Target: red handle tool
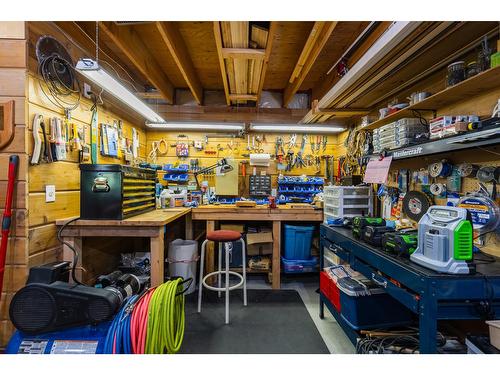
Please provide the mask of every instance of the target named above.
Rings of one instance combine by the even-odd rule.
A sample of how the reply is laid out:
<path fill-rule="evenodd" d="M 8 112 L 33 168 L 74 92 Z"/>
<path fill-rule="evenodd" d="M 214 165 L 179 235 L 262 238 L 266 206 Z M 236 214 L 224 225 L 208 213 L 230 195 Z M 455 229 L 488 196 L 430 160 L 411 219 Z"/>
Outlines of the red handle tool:
<path fill-rule="evenodd" d="M 16 155 L 11 155 L 9 159 L 8 180 L 5 205 L 2 222 L 0 249 L 0 297 L 2 291 L 6 257 L 7 248 L 8 242 L 8 238 L 10 231 L 12 212 L 12 204 L 15 180 L 17 173 L 19 162 L 19 157 Z"/>

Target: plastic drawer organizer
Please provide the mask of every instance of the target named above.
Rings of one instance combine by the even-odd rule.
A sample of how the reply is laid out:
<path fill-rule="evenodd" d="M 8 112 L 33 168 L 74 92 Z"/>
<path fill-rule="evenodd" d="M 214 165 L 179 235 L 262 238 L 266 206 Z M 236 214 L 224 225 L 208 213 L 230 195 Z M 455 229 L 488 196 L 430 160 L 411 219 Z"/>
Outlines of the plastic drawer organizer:
<path fill-rule="evenodd" d="M 279 197 L 278 202 L 281 204 L 289 203 L 294 201 L 299 201 L 305 203 L 311 203 L 315 194 L 321 193 L 325 179 L 318 177 L 308 177 L 304 178 L 299 176 L 283 176 L 278 179 L 278 195 Z"/>
<path fill-rule="evenodd" d="M 328 224 L 328 219 L 335 219 L 348 217 L 372 215 L 373 209 L 372 189 L 368 186 L 324 186 L 324 222 Z"/>

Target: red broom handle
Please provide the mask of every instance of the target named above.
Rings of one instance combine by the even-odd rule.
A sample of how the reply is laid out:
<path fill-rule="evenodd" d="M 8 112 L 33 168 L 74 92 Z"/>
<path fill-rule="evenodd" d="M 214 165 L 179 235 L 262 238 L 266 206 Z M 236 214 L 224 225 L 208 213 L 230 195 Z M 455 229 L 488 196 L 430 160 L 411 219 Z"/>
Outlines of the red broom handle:
<path fill-rule="evenodd" d="M 10 231 L 12 212 L 12 205 L 14 186 L 16 176 L 19 163 L 19 157 L 16 155 L 11 155 L 9 159 L 8 182 L 7 186 L 6 199 L 4 211 L 2 221 L 2 229 L 1 231 L 2 235 L 0 245 L 0 299 L 3 288 L 3 280 L 4 276 L 6 255 L 8 242 L 8 238 Z"/>

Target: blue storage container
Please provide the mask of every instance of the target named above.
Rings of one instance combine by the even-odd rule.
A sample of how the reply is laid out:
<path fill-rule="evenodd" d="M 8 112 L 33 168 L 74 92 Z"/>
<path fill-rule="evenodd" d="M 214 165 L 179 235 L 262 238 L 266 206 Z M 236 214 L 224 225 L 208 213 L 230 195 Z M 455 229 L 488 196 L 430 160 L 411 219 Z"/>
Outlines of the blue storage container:
<path fill-rule="evenodd" d="M 288 260 L 307 260 L 311 259 L 311 250 L 312 238 L 314 230 L 314 226 L 297 226 L 289 225 L 285 224 L 284 237 L 285 235 L 284 257 Z"/>
<path fill-rule="evenodd" d="M 286 259 L 282 257 L 282 273 L 304 273 L 317 272 L 319 268 L 319 262 L 317 257 L 314 257 L 309 260 L 292 260 Z"/>
<path fill-rule="evenodd" d="M 344 279 L 338 279 L 337 286 L 340 291 L 340 307 L 341 315 L 349 326 L 355 330 L 384 328 L 408 325 L 412 323 L 412 312 L 380 288 L 368 288 L 370 295 L 356 295 L 344 287 L 342 281 Z"/>

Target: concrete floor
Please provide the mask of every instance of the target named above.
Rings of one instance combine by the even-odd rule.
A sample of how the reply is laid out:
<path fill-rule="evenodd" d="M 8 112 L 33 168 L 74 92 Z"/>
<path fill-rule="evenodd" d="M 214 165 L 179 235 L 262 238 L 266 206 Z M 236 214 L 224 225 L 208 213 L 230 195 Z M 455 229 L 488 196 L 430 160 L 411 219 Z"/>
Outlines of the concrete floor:
<path fill-rule="evenodd" d="M 355 353 L 355 348 L 336 321 L 325 306 L 324 315 L 324 319 L 319 319 L 319 294 L 315 292 L 319 287 L 319 281 L 317 276 L 301 275 L 296 275 L 292 276 L 282 276 L 281 289 L 290 289 L 298 291 L 309 313 L 331 354 L 351 354 Z M 265 281 L 267 277 L 252 274 L 247 276 L 247 289 L 270 289 L 271 285 Z"/>

